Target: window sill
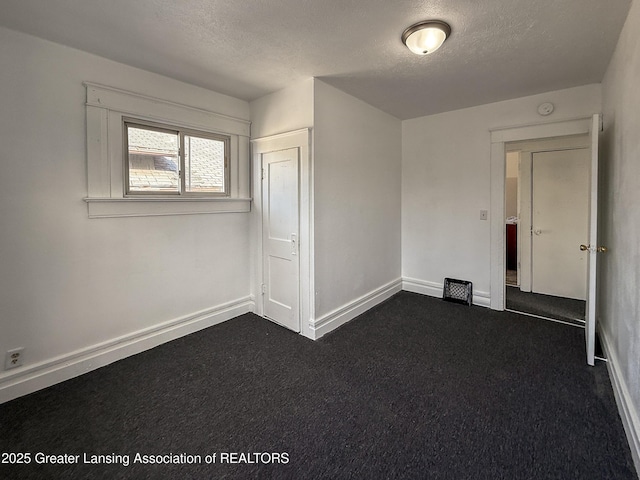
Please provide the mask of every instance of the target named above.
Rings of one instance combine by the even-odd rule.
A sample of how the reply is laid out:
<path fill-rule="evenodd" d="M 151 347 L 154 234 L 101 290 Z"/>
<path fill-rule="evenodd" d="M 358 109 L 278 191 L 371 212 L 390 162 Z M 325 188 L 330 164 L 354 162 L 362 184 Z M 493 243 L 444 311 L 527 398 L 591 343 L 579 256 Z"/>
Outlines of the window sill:
<path fill-rule="evenodd" d="M 252 198 L 148 198 L 103 198 L 89 197 L 83 199 L 87 204 L 89 218 L 135 217 L 144 216 L 189 215 L 198 214 L 229 213 L 241 213 L 250 212 Z"/>

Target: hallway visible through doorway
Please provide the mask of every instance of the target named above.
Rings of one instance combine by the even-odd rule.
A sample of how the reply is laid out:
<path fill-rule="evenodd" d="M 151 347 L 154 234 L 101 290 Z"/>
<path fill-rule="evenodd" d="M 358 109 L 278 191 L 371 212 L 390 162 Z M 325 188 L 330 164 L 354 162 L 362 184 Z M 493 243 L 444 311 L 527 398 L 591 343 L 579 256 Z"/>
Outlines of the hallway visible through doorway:
<path fill-rule="evenodd" d="M 580 326 L 585 326 L 586 288 L 586 255 L 578 247 L 588 236 L 589 173 L 589 136 L 577 136 L 512 143 L 508 145 L 505 160 L 505 236 L 506 244 L 505 307 L 510 310 Z"/>

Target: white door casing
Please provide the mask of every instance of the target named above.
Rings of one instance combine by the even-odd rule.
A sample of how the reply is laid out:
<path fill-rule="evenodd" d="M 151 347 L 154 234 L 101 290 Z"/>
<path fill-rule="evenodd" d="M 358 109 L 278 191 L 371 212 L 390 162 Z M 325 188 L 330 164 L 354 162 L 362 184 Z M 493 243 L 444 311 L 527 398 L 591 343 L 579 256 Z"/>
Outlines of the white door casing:
<path fill-rule="evenodd" d="M 299 183 L 298 177 L 299 165 L 299 148 L 293 148 L 285 150 L 262 154 L 262 181 L 263 247 L 263 311 L 265 317 L 296 332 L 300 332 L 299 289 Z"/>
<path fill-rule="evenodd" d="M 532 256 L 532 292 L 586 301 L 587 254 L 579 249 L 579 245 L 584 242 L 588 235 L 589 193 L 589 181 L 590 157 L 588 148 L 533 153 L 532 184 L 532 223 L 531 234 Z"/>

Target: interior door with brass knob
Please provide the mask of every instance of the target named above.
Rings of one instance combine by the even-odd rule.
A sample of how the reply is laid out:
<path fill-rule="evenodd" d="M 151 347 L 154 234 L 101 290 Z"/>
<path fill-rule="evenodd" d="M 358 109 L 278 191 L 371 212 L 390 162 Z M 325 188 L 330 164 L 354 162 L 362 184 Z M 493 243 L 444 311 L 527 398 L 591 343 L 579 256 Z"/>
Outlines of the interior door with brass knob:
<path fill-rule="evenodd" d="M 598 161 L 599 135 L 601 128 L 601 118 L 598 113 L 592 117 L 590 136 L 591 134 L 591 141 L 590 191 L 589 204 L 589 232 L 588 236 L 589 244 L 587 247 L 588 255 L 587 298 L 586 308 L 585 337 L 587 363 L 594 366 L 595 360 L 596 305 L 597 297 L 597 254 L 606 252 L 606 247 L 602 246 L 598 246 L 598 233 L 597 229 L 598 219 Z"/>

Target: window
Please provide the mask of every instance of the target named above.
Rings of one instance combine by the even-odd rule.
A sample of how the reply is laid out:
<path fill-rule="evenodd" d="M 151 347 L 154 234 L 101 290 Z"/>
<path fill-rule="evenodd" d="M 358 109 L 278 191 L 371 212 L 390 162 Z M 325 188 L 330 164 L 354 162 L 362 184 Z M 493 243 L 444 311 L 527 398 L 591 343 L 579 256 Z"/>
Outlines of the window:
<path fill-rule="evenodd" d="M 86 90 L 87 176 L 87 205 L 89 218 L 99 218 L 168 215 L 182 215 L 251 212 L 250 154 L 249 149 L 250 120 L 212 111 L 198 106 L 178 103 L 102 85 L 85 82 Z M 244 115 L 242 105 L 224 105 L 227 112 L 236 111 Z"/>
<path fill-rule="evenodd" d="M 228 196 L 228 162 L 230 137 L 195 131 L 176 129 L 162 125 L 143 123 L 133 120 L 125 120 L 125 182 L 127 195 L 138 195 L 143 194 Z"/>

